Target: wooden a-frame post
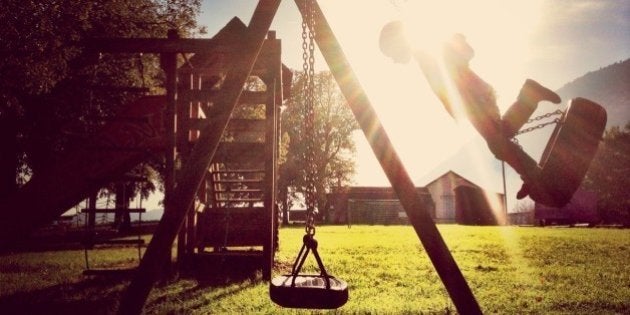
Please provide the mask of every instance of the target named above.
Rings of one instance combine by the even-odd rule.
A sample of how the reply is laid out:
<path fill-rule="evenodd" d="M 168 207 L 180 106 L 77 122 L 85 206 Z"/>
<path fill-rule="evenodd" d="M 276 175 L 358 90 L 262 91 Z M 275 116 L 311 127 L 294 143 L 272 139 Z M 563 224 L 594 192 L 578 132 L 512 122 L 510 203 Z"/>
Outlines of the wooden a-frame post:
<path fill-rule="evenodd" d="M 208 118 L 210 121 L 202 131 L 200 137 L 192 150 L 188 161 L 182 168 L 177 177 L 177 184 L 172 193 L 166 200 L 166 206 L 171 211 L 165 211 L 132 281 L 123 296 L 118 310 L 118 314 L 140 314 L 148 296 L 160 272 L 160 262 L 165 253 L 169 252 L 188 211 L 192 207 L 195 196 L 209 167 L 231 115 L 241 95 L 243 86 L 251 72 L 280 3 L 280 0 L 260 0 L 249 24 L 247 34 L 235 55 L 235 64 L 224 82 L 221 95 L 216 102 L 217 115 Z"/>
<path fill-rule="evenodd" d="M 346 100 L 383 170 L 390 182 L 419 238 L 451 298 L 459 314 L 481 314 L 480 308 L 466 281 L 439 232 L 427 209 L 423 205 L 412 181 L 403 165 L 377 115 L 346 58 L 337 40 L 316 1 L 313 0 L 315 40 Z M 303 16 L 305 12 L 305 2 L 310 0 L 294 0 Z"/>

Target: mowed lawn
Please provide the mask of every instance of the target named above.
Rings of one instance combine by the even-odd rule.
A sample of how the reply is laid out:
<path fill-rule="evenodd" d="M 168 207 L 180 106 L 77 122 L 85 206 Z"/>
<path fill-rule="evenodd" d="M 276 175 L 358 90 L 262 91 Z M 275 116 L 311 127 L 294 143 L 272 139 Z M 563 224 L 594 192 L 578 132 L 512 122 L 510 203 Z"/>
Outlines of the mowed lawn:
<path fill-rule="evenodd" d="M 630 314 L 630 229 L 579 228 L 491 227 L 477 227 L 440 224 L 439 228 L 484 312 L 491 314 Z M 330 273 L 347 281 L 350 288 L 350 301 L 336 312 L 355 314 L 383 314 L 454 313 L 455 309 L 412 228 L 407 226 L 324 226 L 317 228 L 320 252 Z M 113 314 L 128 280 L 90 278 L 81 275 L 84 265 L 83 250 L 53 252 L 23 253 L 0 256 L 0 314 Z M 260 281 L 259 274 L 231 282 L 206 283 L 187 278 L 156 286 L 144 308 L 147 313 L 203 314 L 300 313 L 278 307 L 269 300 L 267 283 Z M 301 243 L 303 227 L 281 228 L 281 246 L 277 256 L 276 274 L 288 271 Z M 106 249 L 92 252 L 92 261 L 112 265 L 137 263 L 137 254 L 131 249 L 126 251 Z"/>

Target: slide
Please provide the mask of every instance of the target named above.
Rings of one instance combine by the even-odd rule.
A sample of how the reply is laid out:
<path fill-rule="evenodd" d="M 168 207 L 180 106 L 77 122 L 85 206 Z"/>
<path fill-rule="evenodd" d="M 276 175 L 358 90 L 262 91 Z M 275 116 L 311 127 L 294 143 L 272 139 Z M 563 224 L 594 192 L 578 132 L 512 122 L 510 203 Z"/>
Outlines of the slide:
<path fill-rule="evenodd" d="M 8 242 L 50 222 L 118 176 L 122 175 L 146 159 L 152 154 L 159 153 L 163 144 L 164 134 L 162 119 L 166 101 L 164 96 L 147 96 L 125 106 L 117 116 L 116 120 L 109 122 L 97 133 L 76 150 L 66 153 L 65 158 L 45 172 L 34 175 L 29 182 L 16 193 L 5 200 L 0 200 L 0 242 Z"/>

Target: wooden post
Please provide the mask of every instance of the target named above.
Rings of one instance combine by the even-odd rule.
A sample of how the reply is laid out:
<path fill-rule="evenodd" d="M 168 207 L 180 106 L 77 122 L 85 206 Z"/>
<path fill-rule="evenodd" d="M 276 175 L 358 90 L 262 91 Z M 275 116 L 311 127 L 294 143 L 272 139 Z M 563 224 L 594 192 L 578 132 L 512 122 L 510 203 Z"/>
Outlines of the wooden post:
<path fill-rule="evenodd" d="M 222 92 L 215 105 L 218 109 L 216 115 L 209 118 L 210 123 L 202 129 L 201 135 L 191 152 L 189 160 L 183 167 L 178 176 L 178 184 L 171 195 L 166 199 L 167 205 L 173 211 L 166 211 L 160 221 L 152 239 L 147 248 L 134 278 L 123 296 L 118 312 L 120 314 L 140 314 L 144 304 L 159 273 L 159 259 L 169 251 L 186 216 L 193 203 L 195 195 L 208 169 L 233 110 L 237 103 L 242 92 L 242 88 L 252 69 L 263 44 L 267 32 L 280 4 L 280 0 L 260 0 L 249 24 L 247 34 L 241 43 L 242 47 L 234 52 L 235 62 L 234 67 L 224 82 Z"/>
<path fill-rule="evenodd" d="M 267 74 L 264 79 L 266 86 L 267 99 L 265 103 L 265 147 L 264 154 L 265 158 L 264 207 L 266 213 L 264 217 L 268 224 L 263 225 L 270 230 L 265 230 L 266 239 L 264 240 L 263 253 L 263 280 L 270 280 L 273 263 L 275 249 L 274 244 L 276 223 L 275 218 L 276 188 L 275 190 L 276 176 L 275 170 L 276 166 L 276 132 L 277 128 L 276 123 L 276 88 L 279 79 L 277 73 L 281 66 L 279 41 L 275 38 L 275 32 L 269 32 L 267 42 L 270 52 L 270 58 L 264 61 L 267 70 Z"/>
<path fill-rule="evenodd" d="M 330 69 L 365 135 L 376 157 L 384 171 L 404 208 L 407 215 L 436 270 L 450 295 L 457 310 L 461 314 L 481 314 L 480 308 L 467 283 L 440 234 L 428 211 L 423 205 L 413 183 L 396 152 L 378 117 L 352 69 L 322 12 L 317 2 L 313 1 L 313 6 L 315 18 L 315 39 Z M 300 11 L 304 16 L 305 0 L 295 0 Z"/>
<path fill-rule="evenodd" d="M 187 240 L 186 249 L 185 249 L 188 254 L 193 254 L 195 250 L 197 241 L 196 242 L 197 224 L 197 213 L 194 207 L 189 211 L 186 224 L 187 226 L 186 238 Z M 207 204 L 207 187 L 206 176 L 204 176 L 197 193 L 200 203 Z M 192 102 L 190 109 L 190 118 L 197 119 L 200 117 L 200 102 Z M 197 73 L 196 73 L 191 77 L 192 83 L 191 88 L 197 90 L 201 89 L 202 85 L 202 77 Z M 199 137 L 199 130 L 190 130 L 188 133 L 188 141 L 197 141 Z M 188 124 L 190 127 L 190 122 Z"/>
<path fill-rule="evenodd" d="M 161 59 L 162 65 L 166 78 L 165 86 L 166 90 L 166 105 L 164 118 L 165 136 L 165 163 L 164 186 L 164 196 L 165 213 L 176 211 L 172 206 L 168 199 L 172 197 L 173 192 L 176 182 L 176 175 L 175 162 L 177 154 L 177 90 L 178 86 L 177 73 L 177 52 L 161 53 Z M 167 252 L 165 251 L 159 259 L 161 267 L 161 277 L 164 278 L 166 273 L 170 273 L 172 250 L 170 247 Z M 176 30 L 168 30 L 168 39 L 177 40 L 179 37 Z"/>
<path fill-rule="evenodd" d="M 93 211 L 97 206 L 98 192 L 101 190 L 98 190 L 89 196 L 88 201 L 88 209 L 92 209 L 93 210 L 87 212 L 87 224 L 90 235 L 90 238 L 93 237 L 92 233 L 94 232 L 96 225 L 96 213 L 97 212 Z"/>
<path fill-rule="evenodd" d="M 188 100 L 178 100 L 177 105 L 177 151 L 179 155 L 181 163 L 185 163 L 189 157 L 190 149 L 190 121 L 192 113 L 192 102 Z M 187 251 L 189 239 L 188 231 L 190 227 L 190 223 L 189 220 L 185 220 L 181 229 L 177 237 L 177 270 L 181 269 L 183 265 L 184 257 Z M 190 90 L 194 89 L 194 84 L 195 76 L 192 69 L 187 69 L 187 66 L 183 66 L 184 69 L 179 69 L 178 73 L 179 81 L 178 88 L 181 90 Z"/>

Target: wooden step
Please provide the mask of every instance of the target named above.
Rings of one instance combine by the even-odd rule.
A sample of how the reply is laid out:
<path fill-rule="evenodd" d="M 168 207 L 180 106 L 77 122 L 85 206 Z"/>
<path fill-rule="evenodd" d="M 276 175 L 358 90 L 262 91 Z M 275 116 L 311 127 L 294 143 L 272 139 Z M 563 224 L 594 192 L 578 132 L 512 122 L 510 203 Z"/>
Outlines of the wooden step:
<path fill-rule="evenodd" d="M 263 189 L 265 182 L 261 180 L 262 181 L 255 181 L 251 181 L 246 183 L 241 182 L 221 183 L 212 182 L 212 183 L 217 184 L 228 185 L 233 189 L 254 189 L 263 191 Z M 216 185 L 214 188 L 218 188 Z M 209 181 L 207 183 L 211 184 Z M 210 189 L 207 191 L 210 192 Z M 223 189 L 223 187 L 220 188 Z"/>
<path fill-rule="evenodd" d="M 223 183 L 230 183 L 228 184 L 237 183 L 261 183 L 264 181 L 261 179 L 221 179 L 219 180 L 213 180 L 213 182 L 218 184 Z"/>
<path fill-rule="evenodd" d="M 216 194 L 223 193 L 263 193 L 263 190 L 261 189 L 252 189 L 246 188 L 248 189 L 244 189 L 238 188 L 240 189 L 222 190 L 214 190 L 215 195 Z"/>
<path fill-rule="evenodd" d="M 211 173 L 222 174 L 241 174 L 260 173 L 265 173 L 265 170 L 261 169 L 234 169 L 230 170 L 225 170 L 211 171 Z"/>

